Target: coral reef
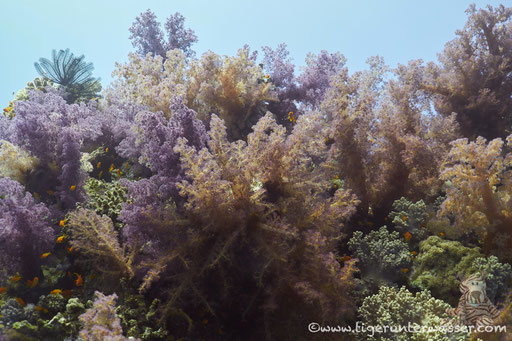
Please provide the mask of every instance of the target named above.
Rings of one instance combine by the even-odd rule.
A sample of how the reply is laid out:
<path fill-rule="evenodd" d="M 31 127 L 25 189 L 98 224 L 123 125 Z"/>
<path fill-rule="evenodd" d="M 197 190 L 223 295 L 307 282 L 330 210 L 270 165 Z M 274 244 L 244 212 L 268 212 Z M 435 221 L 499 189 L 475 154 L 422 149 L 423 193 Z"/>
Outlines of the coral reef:
<path fill-rule="evenodd" d="M 457 279 L 457 274 L 470 274 L 473 263 L 476 259 L 482 256 L 478 247 L 469 248 L 463 245 L 459 242 L 446 240 L 436 236 L 431 236 L 419 243 L 419 251 L 414 261 L 412 277 L 412 285 L 421 289 L 429 289 L 435 297 L 439 298 L 453 305 L 457 302 L 459 295 L 459 283 Z"/>
<path fill-rule="evenodd" d="M 431 296 L 430 292 L 426 290 L 414 294 L 410 292 L 404 287 L 399 289 L 382 286 L 378 293 L 365 299 L 358 311 L 361 322 L 368 326 L 385 326 L 398 328 L 401 326 L 415 325 L 435 328 L 441 326 L 446 315 L 445 310 L 450 306 L 442 301 Z M 394 332 L 388 330 L 381 333 L 375 332 L 373 336 L 369 331 L 365 334 L 356 335 L 362 340 L 437 340 L 441 341 L 462 340 L 470 335 L 459 335 L 455 336 L 438 331 L 430 332 L 426 331 L 409 333 L 405 331 L 399 332 Z"/>

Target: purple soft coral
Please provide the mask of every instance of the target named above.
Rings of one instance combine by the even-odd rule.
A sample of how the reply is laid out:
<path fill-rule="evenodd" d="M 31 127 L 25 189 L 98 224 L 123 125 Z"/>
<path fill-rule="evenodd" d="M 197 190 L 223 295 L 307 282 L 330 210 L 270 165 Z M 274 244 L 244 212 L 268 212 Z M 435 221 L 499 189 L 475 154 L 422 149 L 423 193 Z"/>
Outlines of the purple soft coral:
<path fill-rule="evenodd" d="M 54 232 L 47 222 L 50 213 L 46 206 L 42 203 L 37 203 L 29 193 L 25 193 L 24 187 L 17 182 L 8 178 L 0 178 L 0 248 L 2 252 L 0 255 L 0 268 L 5 269 L 9 272 L 19 269 L 24 278 L 31 278 L 37 274 L 40 256 L 44 252 L 46 252 L 52 248 L 54 237 Z"/>

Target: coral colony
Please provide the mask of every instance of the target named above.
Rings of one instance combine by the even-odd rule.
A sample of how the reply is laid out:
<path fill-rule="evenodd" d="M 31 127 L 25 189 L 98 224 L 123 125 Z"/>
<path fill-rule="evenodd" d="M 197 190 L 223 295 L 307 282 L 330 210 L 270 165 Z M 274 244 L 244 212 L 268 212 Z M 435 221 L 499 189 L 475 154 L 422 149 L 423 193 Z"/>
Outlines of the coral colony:
<path fill-rule="evenodd" d="M 197 38 L 179 13 L 169 16 L 163 29 L 150 9 L 138 16 L 129 31 L 135 51 L 126 64 L 116 64 L 113 83 L 101 92 L 100 80 L 92 77 L 93 65 L 67 50 L 54 50 L 50 59 L 42 58 L 35 65 L 40 75 L 17 94 L 0 117 L 0 340 L 393 340 L 505 340 L 506 332 L 440 331 L 439 326 L 505 325 L 512 332 L 512 8 L 501 7 L 481 9 L 469 6 L 467 22 L 440 54 L 438 63 L 415 60 L 391 70 L 380 57 L 368 58 L 368 70 L 348 73 L 343 54 L 324 51 L 307 55 L 306 65 L 297 75 L 285 44 L 262 48 L 261 55 L 244 45 L 235 56 L 222 56 L 210 51 L 198 57 L 192 48 Z M 429 331 L 314 333 L 307 329 L 311 321 L 323 326 L 405 326 L 409 323 L 435 328 Z"/>

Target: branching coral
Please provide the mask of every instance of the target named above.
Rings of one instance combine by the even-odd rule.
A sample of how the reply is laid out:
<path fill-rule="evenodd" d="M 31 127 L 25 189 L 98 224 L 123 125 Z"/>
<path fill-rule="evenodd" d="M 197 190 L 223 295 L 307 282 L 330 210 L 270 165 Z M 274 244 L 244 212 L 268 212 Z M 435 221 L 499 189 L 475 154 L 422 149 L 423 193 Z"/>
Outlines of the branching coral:
<path fill-rule="evenodd" d="M 174 151 L 179 153 L 188 179 L 179 183 L 180 193 L 186 200 L 183 219 L 170 204 L 159 213 L 152 204 L 145 207 L 146 219 L 125 222 L 140 227 L 131 231 L 130 240 L 152 238 L 145 245 L 160 251 L 158 258 L 152 262 L 146 261 L 145 290 L 155 280 L 165 281 L 171 289 L 166 304 L 168 314 L 178 307 L 188 312 L 196 304 L 200 304 L 218 319 L 230 324 L 253 315 L 255 324 L 266 323 L 273 326 L 266 333 L 279 334 L 276 317 L 291 311 L 298 311 L 308 305 L 310 313 L 320 319 L 328 319 L 349 314 L 351 301 L 345 294 L 351 285 L 351 273 L 356 270 L 350 262 L 342 268 L 333 255 L 334 247 L 341 234 L 339 227 L 353 212 L 358 200 L 346 190 L 340 188 L 333 194 L 329 193 L 330 183 L 325 176 L 325 168 L 316 163 L 326 159 L 326 149 L 320 138 L 317 145 L 309 145 L 301 142 L 316 133 L 321 125 L 314 115 L 300 117 L 295 131 L 287 139 L 285 128 L 276 124 L 270 113 L 259 121 L 245 141 L 229 142 L 225 126 L 217 116 L 212 116 L 208 147 L 199 150 L 187 144 L 185 139 L 180 139 Z M 149 193 L 153 185 L 147 181 L 147 190 L 140 188 L 141 197 L 132 200 L 155 200 Z M 300 316 L 287 316 L 290 323 Z M 226 313 L 230 318 L 221 318 Z"/>
<path fill-rule="evenodd" d="M 137 53 L 145 57 L 150 52 L 155 56 L 160 56 L 165 58 L 167 50 L 179 49 L 188 57 L 194 56 L 195 52 L 191 49 L 191 45 L 197 42 L 197 37 L 191 29 L 184 29 L 184 17 L 179 13 L 169 16 L 165 24 L 167 36 L 167 41 L 164 40 L 164 35 L 154 13 L 148 9 L 139 16 L 131 26 L 129 30 L 131 34 L 132 45 L 137 48 Z"/>
<path fill-rule="evenodd" d="M 68 224 L 71 237 L 71 244 L 75 250 L 83 255 L 86 259 L 94 264 L 96 269 L 107 275 L 122 276 L 132 277 L 131 261 L 124 253 L 119 243 L 118 238 L 111 219 L 105 215 L 100 216 L 91 210 L 83 209 L 78 209 L 68 214 Z"/>
<path fill-rule="evenodd" d="M 506 154 L 502 152 L 504 142 L 500 139 L 495 139 L 487 143 L 484 138 L 480 137 L 471 143 L 466 139 L 461 139 L 451 142 L 452 148 L 449 154 L 448 162 L 442 170 L 441 178 L 447 182 L 447 196 L 441 207 L 439 214 L 444 215 L 453 214 L 455 218 L 455 225 L 461 229 L 472 228 L 479 232 L 483 245 L 483 252 L 487 255 L 494 253 L 502 260 L 511 259 L 512 253 L 503 251 L 512 248 L 512 232 L 510 228 L 512 222 L 510 193 L 512 193 L 512 174 L 510 168 L 512 161 L 512 153 Z M 512 146 L 512 135 L 507 138 L 507 145 Z"/>
<path fill-rule="evenodd" d="M 400 66 L 395 72 L 395 79 L 384 81 L 388 69 L 381 58 L 375 57 L 368 60 L 371 69 L 363 72 L 357 72 L 349 78 L 347 69 L 343 69 L 330 79 L 331 86 L 327 91 L 321 106 L 327 116 L 330 130 L 326 136 L 326 144 L 330 145 L 330 154 L 339 175 L 360 199 L 359 213 L 364 216 L 371 210 L 377 220 L 381 220 L 390 212 L 392 202 L 403 196 L 416 200 L 435 196 L 439 190 L 438 167 L 444 159 L 448 150 L 448 142 L 456 137 L 456 126 L 453 119 L 422 114 L 429 111 L 429 99 L 418 90 L 423 78 L 423 70 L 418 62 L 412 62 L 407 66 Z"/>
<path fill-rule="evenodd" d="M 165 62 L 161 56 L 153 57 L 148 55 L 144 58 L 134 55 L 130 55 L 130 62 L 125 65 L 117 65 L 117 69 L 113 74 L 118 77 L 109 93 L 119 92 L 124 101 L 145 105 L 150 110 L 156 112 L 161 111 L 169 118 L 173 112 L 169 105 L 173 97 L 182 96 L 187 107 L 196 111 L 200 119 L 207 123 L 212 112 L 217 114 L 226 121 L 231 137 L 237 139 L 245 136 L 250 130 L 251 125 L 255 123 L 265 112 L 264 108 L 269 101 L 276 99 L 271 82 L 260 82 L 264 77 L 263 70 L 257 65 L 248 48 L 246 47 L 239 50 L 236 57 L 222 57 L 210 51 L 204 54 L 200 60 L 193 60 L 188 67 L 183 53 L 178 50 L 172 50 L 168 52 Z"/>
<path fill-rule="evenodd" d="M 512 108 L 512 82 L 509 75 L 512 70 L 512 42 L 509 38 L 512 34 L 512 8 L 500 5 L 495 8 L 489 6 L 485 9 L 476 9 L 474 4 L 467 9 L 468 19 L 463 29 L 456 32 L 457 37 L 446 44 L 444 51 L 440 54 L 439 58 L 441 65 L 431 63 L 428 68 L 428 80 L 421 86 L 435 95 L 435 107 L 441 115 L 448 116 L 455 112 L 463 134 L 467 137 L 474 138 L 482 136 L 488 139 L 505 136 L 510 133 L 509 128 L 511 123 L 509 114 Z"/>

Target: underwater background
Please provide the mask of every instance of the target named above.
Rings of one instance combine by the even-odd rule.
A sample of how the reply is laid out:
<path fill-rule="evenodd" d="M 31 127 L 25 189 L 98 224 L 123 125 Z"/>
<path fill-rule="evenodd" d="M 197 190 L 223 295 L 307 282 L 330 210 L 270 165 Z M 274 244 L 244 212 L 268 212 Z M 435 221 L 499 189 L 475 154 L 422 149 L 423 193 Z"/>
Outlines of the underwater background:
<path fill-rule="evenodd" d="M 308 54 L 304 66 L 297 71 L 285 43 L 255 51 L 246 45 L 231 57 L 208 51 L 199 56 L 193 49 L 198 38 L 180 13 L 171 14 L 162 24 L 150 9 L 137 16 L 128 31 L 133 48 L 126 63 L 116 63 L 109 86 L 95 76 L 92 62 L 68 49 L 56 49 L 33 64 L 39 75 L 13 95 L 0 117 L 0 340 L 512 340 L 512 6 L 467 7 L 467 21 L 439 53 L 437 63 L 416 60 L 391 68 L 378 56 L 368 58 L 365 70 L 349 73 L 345 56 L 324 50 Z M 406 326 L 410 324 L 433 328 L 423 332 L 355 330 L 356 326 Z M 508 331 L 442 331 L 447 326 L 506 326 Z"/>

